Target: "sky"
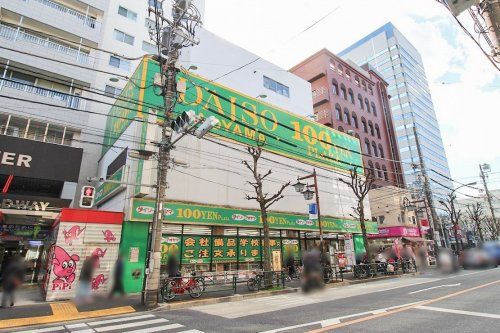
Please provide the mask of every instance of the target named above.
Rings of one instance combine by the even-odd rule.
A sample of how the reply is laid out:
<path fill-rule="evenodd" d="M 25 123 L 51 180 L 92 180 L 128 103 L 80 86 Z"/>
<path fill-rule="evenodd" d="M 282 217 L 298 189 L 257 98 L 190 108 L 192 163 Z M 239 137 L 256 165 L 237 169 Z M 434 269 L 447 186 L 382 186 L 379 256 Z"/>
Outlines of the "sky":
<path fill-rule="evenodd" d="M 479 163 L 491 164 L 490 188 L 500 188 L 500 125 L 500 72 L 494 68 L 477 46 L 461 29 L 447 10 L 435 0 L 230 0 L 205 0 L 205 28 L 283 68 L 287 69 L 320 49 L 325 47 L 337 53 L 389 21 L 393 23 L 418 50 L 422 55 L 434 105 L 453 179 L 463 182 L 479 181 Z M 331 11 L 335 11 L 308 31 L 302 31 Z M 459 18 L 472 31 L 472 25 L 465 12 Z"/>

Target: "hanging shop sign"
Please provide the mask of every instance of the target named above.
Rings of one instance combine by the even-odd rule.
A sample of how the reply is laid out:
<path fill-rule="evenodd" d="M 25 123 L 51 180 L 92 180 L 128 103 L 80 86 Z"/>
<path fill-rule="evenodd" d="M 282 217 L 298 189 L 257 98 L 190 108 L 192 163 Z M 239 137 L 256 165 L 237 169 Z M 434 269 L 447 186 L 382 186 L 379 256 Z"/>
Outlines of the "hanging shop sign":
<path fill-rule="evenodd" d="M 117 182 L 124 182 L 125 170 L 126 166 L 122 166 L 107 179 L 114 182 L 103 182 L 97 189 L 96 194 L 95 205 L 99 205 L 102 204 L 126 188 L 126 185 Z"/>
<path fill-rule="evenodd" d="M 262 226 L 260 211 L 239 209 L 223 207 L 172 202 L 163 204 L 163 221 L 179 223 L 214 225 L 236 227 L 248 227 L 261 228 Z M 311 231 L 319 229 L 317 220 L 310 220 L 307 215 L 292 214 L 268 212 L 268 221 L 272 229 L 285 229 Z M 324 232 L 355 233 L 362 233 L 359 221 L 328 217 L 322 217 L 321 220 Z M 154 213 L 154 201 L 134 198 L 132 204 L 131 220 L 136 221 L 151 221 Z M 367 233 L 378 233 L 377 222 L 366 222 Z"/>
<path fill-rule="evenodd" d="M 38 211 L 53 211 L 57 208 L 62 208 L 67 207 L 71 204 L 71 200 L 67 199 L 63 199 L 44 197 L 21 195 L 14 195 L 7 193 L 4 194 L 0 193 L 0 208 L 3 209 L 21 210 Z"/>
<path fill-rule="evenodd" d="M 180 93 L 173 114 L 179 114 L 190 109 L 205 117 L 214 116 L 219 120 L 219 124 L 210 133 L 238 143 L 254 146 L 258 145 L 268 151 L 297 160 L 331 169 L 347 170 L 355 166 L 363 167 L 359 139 L 287 111 L 201 77 L 180 72 L 176 79 L 186 84 L 185 92 Z M 151 85 L 142 88 L 140 84 L 154 81 L 154 75 L 159 72 L 158 62 L 145 57 L 136 70 L 108 114 L 106 129 L 108 136 L 104 139 L 103 154 L 114 144 L 136 117 L 142 118 L 144 114 L 144 107 L 160 110 L 163 102 L 162 97 L 155 93 L 155 87 Z"/>
<path fill-rule="evenodd" d="M 83 151 L 83 149 L 19 138 L 2 135 L 0 135 L 0 174 L 17 176 L 22 177 L 35 178 L 60 181 L 77 182 L 79 174 Z"/>

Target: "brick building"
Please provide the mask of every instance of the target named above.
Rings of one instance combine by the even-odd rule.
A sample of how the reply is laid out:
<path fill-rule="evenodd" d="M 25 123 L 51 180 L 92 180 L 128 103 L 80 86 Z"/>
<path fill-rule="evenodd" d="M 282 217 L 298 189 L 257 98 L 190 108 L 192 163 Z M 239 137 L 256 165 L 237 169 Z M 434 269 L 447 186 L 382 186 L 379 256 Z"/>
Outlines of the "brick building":
<path fill-rule="evenodd" d="M 313 96 L 313 108 L 317 121 L 323 124 L 355 136 L 360 139 L 363 156 L 364 166 L 373 170 L 377 179 L 376 186 L 383 186 L 391 185 L 400 187 L 404 187 L 404 183 L 401 173 L 401 167 L 398 149 L 394 135 L 394 128 L 390 112 L 387 90 L 388 85 L 376 71 L 368 65 L 361 68 L 349 61 L 342 60 L 327 49 L 322 49 L 290 69 L 291 72 L 310 82 Z"/>

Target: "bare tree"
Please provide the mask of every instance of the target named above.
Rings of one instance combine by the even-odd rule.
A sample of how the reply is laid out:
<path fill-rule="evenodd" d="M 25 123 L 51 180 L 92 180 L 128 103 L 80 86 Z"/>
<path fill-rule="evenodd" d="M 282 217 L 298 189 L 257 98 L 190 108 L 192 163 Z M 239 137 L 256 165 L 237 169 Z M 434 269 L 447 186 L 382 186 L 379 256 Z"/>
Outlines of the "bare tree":
<path fill-rule="evenodd" d="M 466 213 L 468 220 L 473 222 L 478 233 L 482 244 L 483 241 L 484 242 L 483 230 L 482 229 L 482 224 L 485 218 L 483 208 L 481 202 L 477 202 L 474 204 L 467 205 L 466 209 Z"/>
<path fill-rule="evenodd" d="M 458 254 L 463 248 L 461 239 L 459 243 L 458 235 L 459 223 L 462 213 L 460 209 L 457 211 L 455 207 L 455 202 L 456 196 L 453 190 L 448 196 L 446 201 L 444 200 L 440 200 L 441 205 L 443 205 L 447 212 L 451 221 L 454 234 L 455 242 L 455 252 Z"/>
<path fill-rule="evenodd" d="M 262 149 L 259 147 L 249 147 L 246 148 L 252 158 L 252 162 L 242 161 L 242 163 L 253 173 L 254 181 L 248 183 L 255 189 L 255 196 L 251 196 L 245 193 L 245 198 L 248 200 L 255 200 L 259 205 L 261 213 L 261 218 L 263 226 L 264 240 L 263 248 L 264 247 L 263 269 L 265 273 L 264 278 L 265 287 L 269 287 L 272 286 L 270 270 L 271 272 L 271 250 L 270 243 L 269 226 L 267 214 L 267 209 L 284 197 L 282 193 L 290 184 L 290 182 L 283 184 L 275 194 L 271 195 L 269 193 L 265 193 L 263 189 L 264 181 L 273 171 L 269 170 L 264 174 L 261 174 L 258 169 L 258 162 L 262 153 Z"/>
<path fill-rule="evenodd" d="M 491 216 L 487 216 L 484 220 L 484 222 L 483 224 L 485 228 L 485 234 L 487 234 L 489 239 L 490 240 L 494 240 L 496 239 L 497 231 L 500 226 L 500 223 L 495 223 L 492 217 Z"/>
<path fill-rule="evenodd" d="M 364 206 L 364 201 L 369 192 L 372 188 L 375 180 L 373 170 L 366 169 L 366 173 L 364 176 L 358 173 L 358 168 L 356 167 L 350 170 L 350 181 L 347 181 L 342 178 L 339 178 L 339 181 L 345 184 L 351 188 L 357 199 L 357 207 L 353 207 L 353 209 L 360 222 L 363 239 L 365 246 L 366 256 L 370 262 L 372 260 L 371 256 L 367 238 L 365 213 Z"/>

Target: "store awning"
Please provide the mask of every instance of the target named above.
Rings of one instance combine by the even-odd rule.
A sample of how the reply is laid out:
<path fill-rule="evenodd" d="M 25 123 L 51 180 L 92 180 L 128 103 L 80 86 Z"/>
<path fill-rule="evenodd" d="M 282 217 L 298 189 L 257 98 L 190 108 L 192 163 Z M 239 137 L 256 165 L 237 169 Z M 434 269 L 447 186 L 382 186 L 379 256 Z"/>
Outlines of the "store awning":
<path fill-rule="evenodd" d="M 420 237 L 404 237 L 402 238 L 408 241 L 415 242 L 428 242 L 432 240 L 428 240 Z"/>

